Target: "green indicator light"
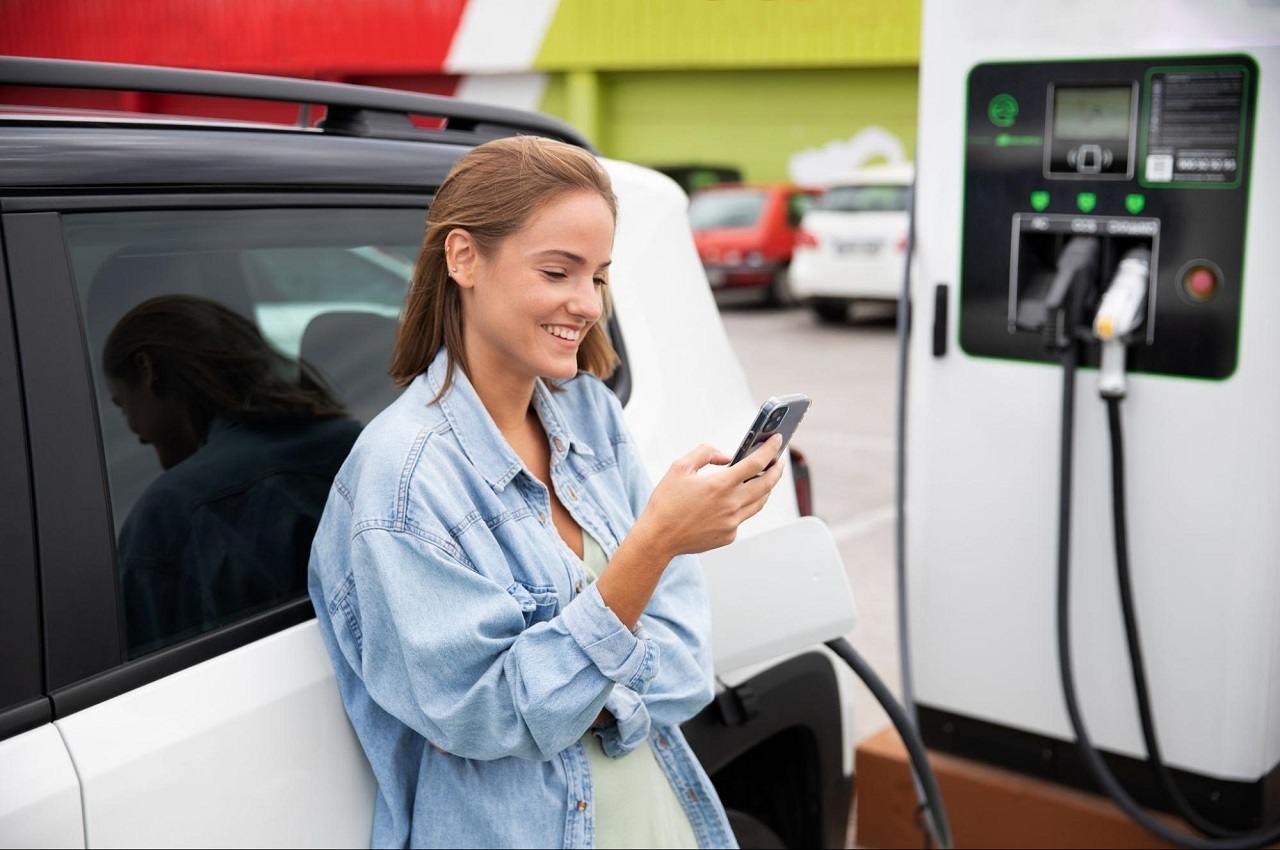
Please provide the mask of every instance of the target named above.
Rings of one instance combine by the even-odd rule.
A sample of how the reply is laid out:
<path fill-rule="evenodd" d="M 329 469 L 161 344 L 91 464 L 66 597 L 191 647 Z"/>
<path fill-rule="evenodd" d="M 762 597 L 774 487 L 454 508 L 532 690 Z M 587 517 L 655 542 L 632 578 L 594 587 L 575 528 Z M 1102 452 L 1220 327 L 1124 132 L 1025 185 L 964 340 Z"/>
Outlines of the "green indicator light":
<path fill-rule="evenodd" d="M 1041 144 L 1042 138 L 1038 136 L 1020 135 L 1014 135 L 1006 133 L 1000 133 L 995 140 L 995 144 L 1002 147 L 1009 146 L 1037 146 Z"/>
<path fill-rule="evenodd" d="M 1042 212 L 1049 206 L 1050 200 L 1050 194 L 1046 191 L 1041 190 L 1032 192 L 1030 198 L 1030 202 L 1033 209 L 1038 212 Z"/>
<path fill-rule="evenodd" d="M 1019 110 L 1018 102 L 1013 96 L 1006 93 L 1001 93 L 994 96 L 988 104 L 988 116 L 991 123 L 998 127 L 1006 128 L 1013 125 Z"/>
<path fill-rule="evenodd" d="M 1125 206 L 1129 213 L 1136 215 L 1142 212 L 1145 207 L 1145 197 L 1141 194 L 1128 194 L 1125 198 Z"/>
<path fill-rule="evenodd" d="M 1077 205 L 1080 211 L 1086 213 L 1090 213 L 1096 208 L 1097 200 L 1095 193 L 1087 192 L 1082 192 L 1077 195 Z"/>

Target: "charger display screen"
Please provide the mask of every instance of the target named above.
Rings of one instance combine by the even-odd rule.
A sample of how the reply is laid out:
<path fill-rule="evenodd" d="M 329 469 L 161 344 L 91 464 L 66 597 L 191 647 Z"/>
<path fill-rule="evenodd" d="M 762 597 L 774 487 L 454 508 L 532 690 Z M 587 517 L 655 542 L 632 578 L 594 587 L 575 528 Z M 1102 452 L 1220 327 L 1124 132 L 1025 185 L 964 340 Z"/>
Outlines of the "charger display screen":
<path fill-rule="evenodd" d="M 1059 88 L 1055 89 L 1053 126 L 1055 135 L 1061 138 L 1095 141 L 1128 141 L 1130 129 L 1132 86 L 1117 87 L 1091 87 Z"/>
<path fill-rule="evenodd" d="M 1134 110 L 1138 86 L 1132 82 L 1125 85 L 1053 85 L 1050 90 L 1044 166 L 1045 175 L 1052 178 L 1085 179 L 1128 179 L 1132 174 Z"/>

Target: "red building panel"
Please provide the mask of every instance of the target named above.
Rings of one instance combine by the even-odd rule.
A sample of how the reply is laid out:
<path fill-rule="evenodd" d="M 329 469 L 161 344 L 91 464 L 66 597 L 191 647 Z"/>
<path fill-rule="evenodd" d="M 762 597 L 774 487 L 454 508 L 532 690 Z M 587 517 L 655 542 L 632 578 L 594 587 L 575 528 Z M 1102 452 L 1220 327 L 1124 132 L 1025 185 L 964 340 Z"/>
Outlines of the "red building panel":
<path fill-rule="evenodd" d="M 61 0 L 0 0 L 0 54 L 76 59 L 240 71 L 358 83 L 450 95 L 456 90 L 458 77 L 441 72 L 467 0 L 326 0 Z M 160 94 L 0 88 L 0 103 L 190 115 L 286 123 L 297 122 L 298 108 L 288 104 Z"/>
<path fill-rule="evenodd" d="M 236 0 L 3 0 L 0 4 L 0 53 L 230 70 L 321 78 L 352 74 L 440 73 L 466 5 L 466 0 Z"/>

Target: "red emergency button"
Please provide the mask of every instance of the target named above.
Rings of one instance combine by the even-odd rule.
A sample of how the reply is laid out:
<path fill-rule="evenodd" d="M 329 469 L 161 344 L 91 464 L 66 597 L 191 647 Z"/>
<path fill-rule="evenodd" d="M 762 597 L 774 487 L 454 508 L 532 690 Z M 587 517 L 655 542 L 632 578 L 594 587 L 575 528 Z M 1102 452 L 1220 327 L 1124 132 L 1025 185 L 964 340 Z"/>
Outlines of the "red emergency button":
<path fill-rule="evenodd" d="M 1182 283 L 1184 289 L 1191 298 L 1197 301 L 1206 301 L 1214 295 L 1220 284 L 1220 279 L 1215 270 L 1205 265 L 1193 265 L 1184 275 Z"/>

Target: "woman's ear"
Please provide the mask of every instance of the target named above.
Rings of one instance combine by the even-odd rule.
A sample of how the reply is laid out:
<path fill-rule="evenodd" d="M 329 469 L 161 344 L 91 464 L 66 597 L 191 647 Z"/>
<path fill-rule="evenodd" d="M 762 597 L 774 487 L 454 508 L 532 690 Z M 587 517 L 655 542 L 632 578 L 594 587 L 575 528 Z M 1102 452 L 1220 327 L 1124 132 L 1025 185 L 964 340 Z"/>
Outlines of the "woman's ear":
<path fill-rule="evenodd" d="M 468 289 L 474 287 L 474 272 L 478 256 L 478 251 L 473 236 L 463 228 L 454 228 L 445 237 L 444 248 L 448 274 L 461 288 Z"/>
<path fill-rule="evenodd" d="M 153 359 L 149 353 L 144 351 L 139 351 L 133 355 L 133 364 L 136 370 L 139 385 L 154 395 L 158 395 L 156 384 L 156 376 Z"/>

